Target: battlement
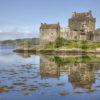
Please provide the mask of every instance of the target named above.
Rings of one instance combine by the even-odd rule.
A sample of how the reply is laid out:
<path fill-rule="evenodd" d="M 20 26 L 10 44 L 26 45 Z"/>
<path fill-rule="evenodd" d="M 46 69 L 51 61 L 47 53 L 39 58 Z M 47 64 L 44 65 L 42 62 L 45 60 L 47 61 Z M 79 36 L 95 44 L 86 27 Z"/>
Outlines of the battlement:
<path fill-rule="evenodd" d="M 72 16 L 69 20 L 69 26 L 71 30 L 77 30 L 78 31 L 83 30 L 85 32 L 91 32 L 89 31 L 94 32 L 95 30 L 95 25 L 96 19 L 93 17 L 92 12 L 93 11 L 88 11 L 90 12 L 85 12 L 81 13 L 73 12 Z"/>
<path fill-rule="evenodd" d="M 73 12 L 72 14 L 72 18 L 93 18 L 92 13 L 92 11 L 88 11 L 90 12 L 85 12 L 81 13 Z"/>
<path fill-rule="evenodd" d="M 59 23 L 55 24 L 53 24 L 41 23 L 40 29 L 55 29 L 60 28 L 60 27 Z"/>

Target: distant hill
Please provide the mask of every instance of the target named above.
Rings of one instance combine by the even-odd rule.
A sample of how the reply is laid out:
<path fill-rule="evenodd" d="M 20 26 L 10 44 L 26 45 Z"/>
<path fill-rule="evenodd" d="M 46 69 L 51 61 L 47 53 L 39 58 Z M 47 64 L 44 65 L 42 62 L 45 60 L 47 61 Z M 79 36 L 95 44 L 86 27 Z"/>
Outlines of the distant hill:
<path fill-rule="evenodd" d="M 39 38 L 26 38 L 22 39 L 10 40 L 0 41 L 0 45 L 4 46 L 2 45 L 9 46 L 14 46 L 18 43 L 25 41 L 31 41 L 33 45 L 38 45 L 39 43 Z"/>
<path fill-rule="evenodd" d="M 0 41 L 0 45 L 3 46 L 14 46 L 16 44 L 16 40 L 6 40 L 4 41 Z"/>
<path fill-rule="evenodd" d="M 100 28 L 99 28 L 95 30 L 95 34 L 100 34 Z"/>
<path fill-rule="evenodd" d="M 28 41 L 33 45 L 39 45 L 39 38 L 27 38 L 23 39 L 18 39 L 17 38 L 16 43 L 24 42 L 22 41 Z"/>

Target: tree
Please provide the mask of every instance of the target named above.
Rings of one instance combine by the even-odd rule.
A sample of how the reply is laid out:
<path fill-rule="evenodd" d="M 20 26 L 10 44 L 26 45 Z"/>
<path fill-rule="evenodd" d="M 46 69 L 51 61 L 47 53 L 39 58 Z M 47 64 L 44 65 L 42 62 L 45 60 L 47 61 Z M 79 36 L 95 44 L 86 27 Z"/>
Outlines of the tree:
<path fill-rule="evenodd" d="M 66 41 L 64 38 L 58 37 L 55 42 L 55 48 L 60 48 L 58 47 L 64 46 L 64 45 Z"/>

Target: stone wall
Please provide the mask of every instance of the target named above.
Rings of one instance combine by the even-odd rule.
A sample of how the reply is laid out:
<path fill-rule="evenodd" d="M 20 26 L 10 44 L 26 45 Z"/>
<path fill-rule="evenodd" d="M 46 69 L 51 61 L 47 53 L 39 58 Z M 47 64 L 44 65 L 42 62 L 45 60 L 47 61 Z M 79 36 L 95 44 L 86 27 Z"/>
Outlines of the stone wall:
<path fill-rule="evenodd" d="M 94 19 L 91 12 L 83 13 L 76 13 L 75 11 L 75 15 L 70 18 L 69 21 L 69 26 L 71 30 L 81 31 L 79 30 L 86 32 L 86 33 L 91 31 L 94 32 L 95 30 L 95 17 Z"/>
<path fill-rule="evenodd" d="M 47 27 L 43 28 L 44 27 L 40 28 L 40 46 L 42 47 L 46 46 L 44 45 L 51 42 L 55 42 L 55 40 L 59 37 L 60 33 L 60 26 L 59 25 L 57 26 L 56 24 L 56 28 L 54 25 L 54 28 L 52 24 L 52 27 L 48 27 L 51 25 L 47 24 Z"/>

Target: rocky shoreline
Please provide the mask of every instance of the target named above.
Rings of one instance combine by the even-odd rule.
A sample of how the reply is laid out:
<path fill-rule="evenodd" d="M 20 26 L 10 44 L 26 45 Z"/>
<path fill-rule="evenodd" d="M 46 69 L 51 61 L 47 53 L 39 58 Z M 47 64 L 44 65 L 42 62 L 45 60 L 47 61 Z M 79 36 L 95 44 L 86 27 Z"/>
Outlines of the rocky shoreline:
<path fill-rule="evenodd" d="M 27 50 L 21 49 L 17 49 L 13 51 L 16 52 L 23 53 L 27 52 L 32 53 L 36 53 L 49 54 L 66 54 L 67 55 L 72 54 L 75 55 L 73 54 L 77 55 L 75 54 L 80 55 L 95 54 L 100 54 L 100 51 L 90 51 L 86 50 L 88 51 L 82 50 L 39 50 L 33 49 Z"/>

